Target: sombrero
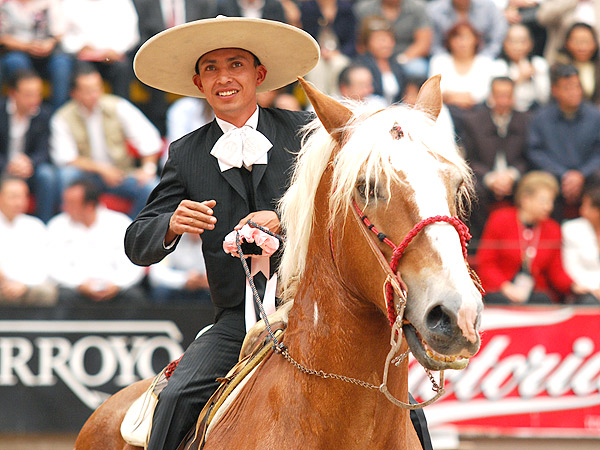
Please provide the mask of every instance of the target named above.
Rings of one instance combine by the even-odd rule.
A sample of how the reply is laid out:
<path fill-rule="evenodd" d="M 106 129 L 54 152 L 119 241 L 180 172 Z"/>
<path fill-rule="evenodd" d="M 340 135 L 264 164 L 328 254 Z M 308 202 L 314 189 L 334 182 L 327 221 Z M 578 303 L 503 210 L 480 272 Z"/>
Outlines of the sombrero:
<path fill-rule="evenodd" d="M 205 97 L 192 82 L 195 71 L 195 64 L 199 57 L 211 51 L 224 48 L 241 48 L 254 54 L 268 70 L 265 81 L 257 88 L 257 92 L 273 90 L 296 81 L 297 77 L 306 75 L 318 63 L 320 52 L 318 44 L 309 34 L 298 28 L 279 22 L 269 20 L 220 16 L 216 18 L 197 20 L 168 29 L 152 37 L 141 46 L 134 59 L 134 71 L 139 80 L 154 88 L 181 95 L 195 97 Z"/>

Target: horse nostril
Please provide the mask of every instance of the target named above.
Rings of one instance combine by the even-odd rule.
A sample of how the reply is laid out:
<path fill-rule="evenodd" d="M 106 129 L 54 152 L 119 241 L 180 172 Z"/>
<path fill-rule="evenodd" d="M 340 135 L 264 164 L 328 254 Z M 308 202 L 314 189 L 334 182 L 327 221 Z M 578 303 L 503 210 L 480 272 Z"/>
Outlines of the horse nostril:
<path fill-rule="evenodd" d="M 432 332 L 437 334 L 441 334 L 449 336 L 453 335 L 453 330 L 452 321 L 449 315 L 447 314 L 442 306 L 438 305 L 431 310 L 428 314 L 426 320 L 426 324 L 428 329 Z"/>

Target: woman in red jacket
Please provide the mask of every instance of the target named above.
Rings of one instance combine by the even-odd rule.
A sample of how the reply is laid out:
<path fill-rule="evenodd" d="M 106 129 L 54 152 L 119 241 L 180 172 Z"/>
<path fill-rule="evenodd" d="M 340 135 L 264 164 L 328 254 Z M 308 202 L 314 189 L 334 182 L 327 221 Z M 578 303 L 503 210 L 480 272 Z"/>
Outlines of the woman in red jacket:
<path fill-rule="evenodd" d="M 548 304 L 560 301 L 563 296 L 580 290 L 563 268 L 561 258 L 561 232 L 560 225 L 550 218 L 559 189 L 556 179 L 550 173 L 534 171 L 525 175 L 520 181 L 515 194 L 515 207 L 502 208 L 492 213 L 486 223 L 477 253 L 477 264 L 478 272 L 486 292 L 485 300 L 487 304 Z"/>

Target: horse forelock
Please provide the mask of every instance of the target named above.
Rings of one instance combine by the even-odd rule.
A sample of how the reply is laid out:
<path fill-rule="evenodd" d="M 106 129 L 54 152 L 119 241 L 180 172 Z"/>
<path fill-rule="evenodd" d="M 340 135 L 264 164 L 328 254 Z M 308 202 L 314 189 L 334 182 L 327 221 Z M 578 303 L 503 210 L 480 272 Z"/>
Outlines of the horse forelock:
<path fill-rule="evenodd" d="M 364 180 L 367 189 L 373 186 L 384 189 L 384 197 L 391 198 L 392 183 L 403 183 L 400 172 L 415 169 L 419 164 L 409 164 L 427 153 L 435 160 L 442 161 L 456 167 L 463 180 L 458 208 L 469 206 L 472 189 L 472 173 L 452 142 L 445 142 L 435 133 L 433 120 L 425 113 L 407 106 L 400 105 L 374 112 L 355 104 L 349 104 L 355 117 L 344 131 L 345 139 L 339 152 L 335 154 L 329 202 L 329 208 L 331 212 L 330 223 L 322 225 L 331 226 L 336 217 L 344 213 L 351 204 L 357 182 Z M 304 271 L 309 241 L 314 226 L 315 198 L 319 182 L 337 144 L 324 129 L 316 118 L 305 130 L 305 136 L 294 171 L 290 188 L 281 201 L 282 224 L 286 234 L 286 242 L 280 270 L 284 299 L 294 297 L 296 283 Z M 402 129 L 403 137 L 395 140 L 390 132 L 396 124 Z"/>

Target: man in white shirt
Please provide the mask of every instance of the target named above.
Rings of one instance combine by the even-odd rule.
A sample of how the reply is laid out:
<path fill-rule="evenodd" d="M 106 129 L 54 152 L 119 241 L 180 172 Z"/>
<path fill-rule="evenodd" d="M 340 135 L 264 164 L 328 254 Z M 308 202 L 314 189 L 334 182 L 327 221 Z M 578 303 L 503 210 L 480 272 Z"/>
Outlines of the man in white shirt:
<path fill-rule="evenodd" d="M 124 97 L 129 99 L 129 85 L 132 79 L 131 55 L 140 40 L 138 28 L 138 17 L 132 0 L 63 0 L 63 6 L 66 18 L 66 25 L 61 44 L 63 49 L 68 53 L 74 55 L 79 61 L 89 61 L 95 64 L 97 68 L 110 83 L 114 94 Z"/>
<path fill-rule="evenodd" d="M 82 64 L 75 71 L 71 93 L 72 100 L 59 109 L 52 118 L 50 149 L 52 160 L 60 169 L 60 177 L 63 188 L 84 175 L 89 175 L 107 192 L 130 199 L 132 203 L 130 214 L 134 218 L 143 207 L 149 194 L 157 182 L 157 161 L 163 146 L 159 132 L 144 115 L 141 111 L 124 98 L 104 93 L 102 78 L 92 65 Z M 139 155 L 139 159 L 132 155 L 131 146 Z"/>
<path fill-rule="evenodd" d="M 139 284 L 144 274 L 143 269 L 132 264 L 127 258 L 123 249 L 123 236 L 127 227 L 131 222 L 127 215 L 101 207 L 98 203 L 100 192 L 96 185 L 88 180 L 80 180 L 68 187 L 63 194 L 63 212 L 51 220 L 48 225 L 53 260 L 50 269 L 50 276 L 58 284 L 61 304 L 76 305 L 84 303 L 106 303 L 110 304 L 140 302 L 145 299 Z"/>
<path fill-rule="evenodd" d="M 49 282 L 48 277 L 49 258 L 47 232 L 45 226 L 39 219 L 25 214 L 28 204 L 29 191 L 26 182 L 16 177 L 5 176 L 0 179 L 0 236 L 2 236 L 2 251 L 0 251 L 0 304 L 13 304 L 50 306 L 56 303 L 57 297 L 57 287 Z"/>

